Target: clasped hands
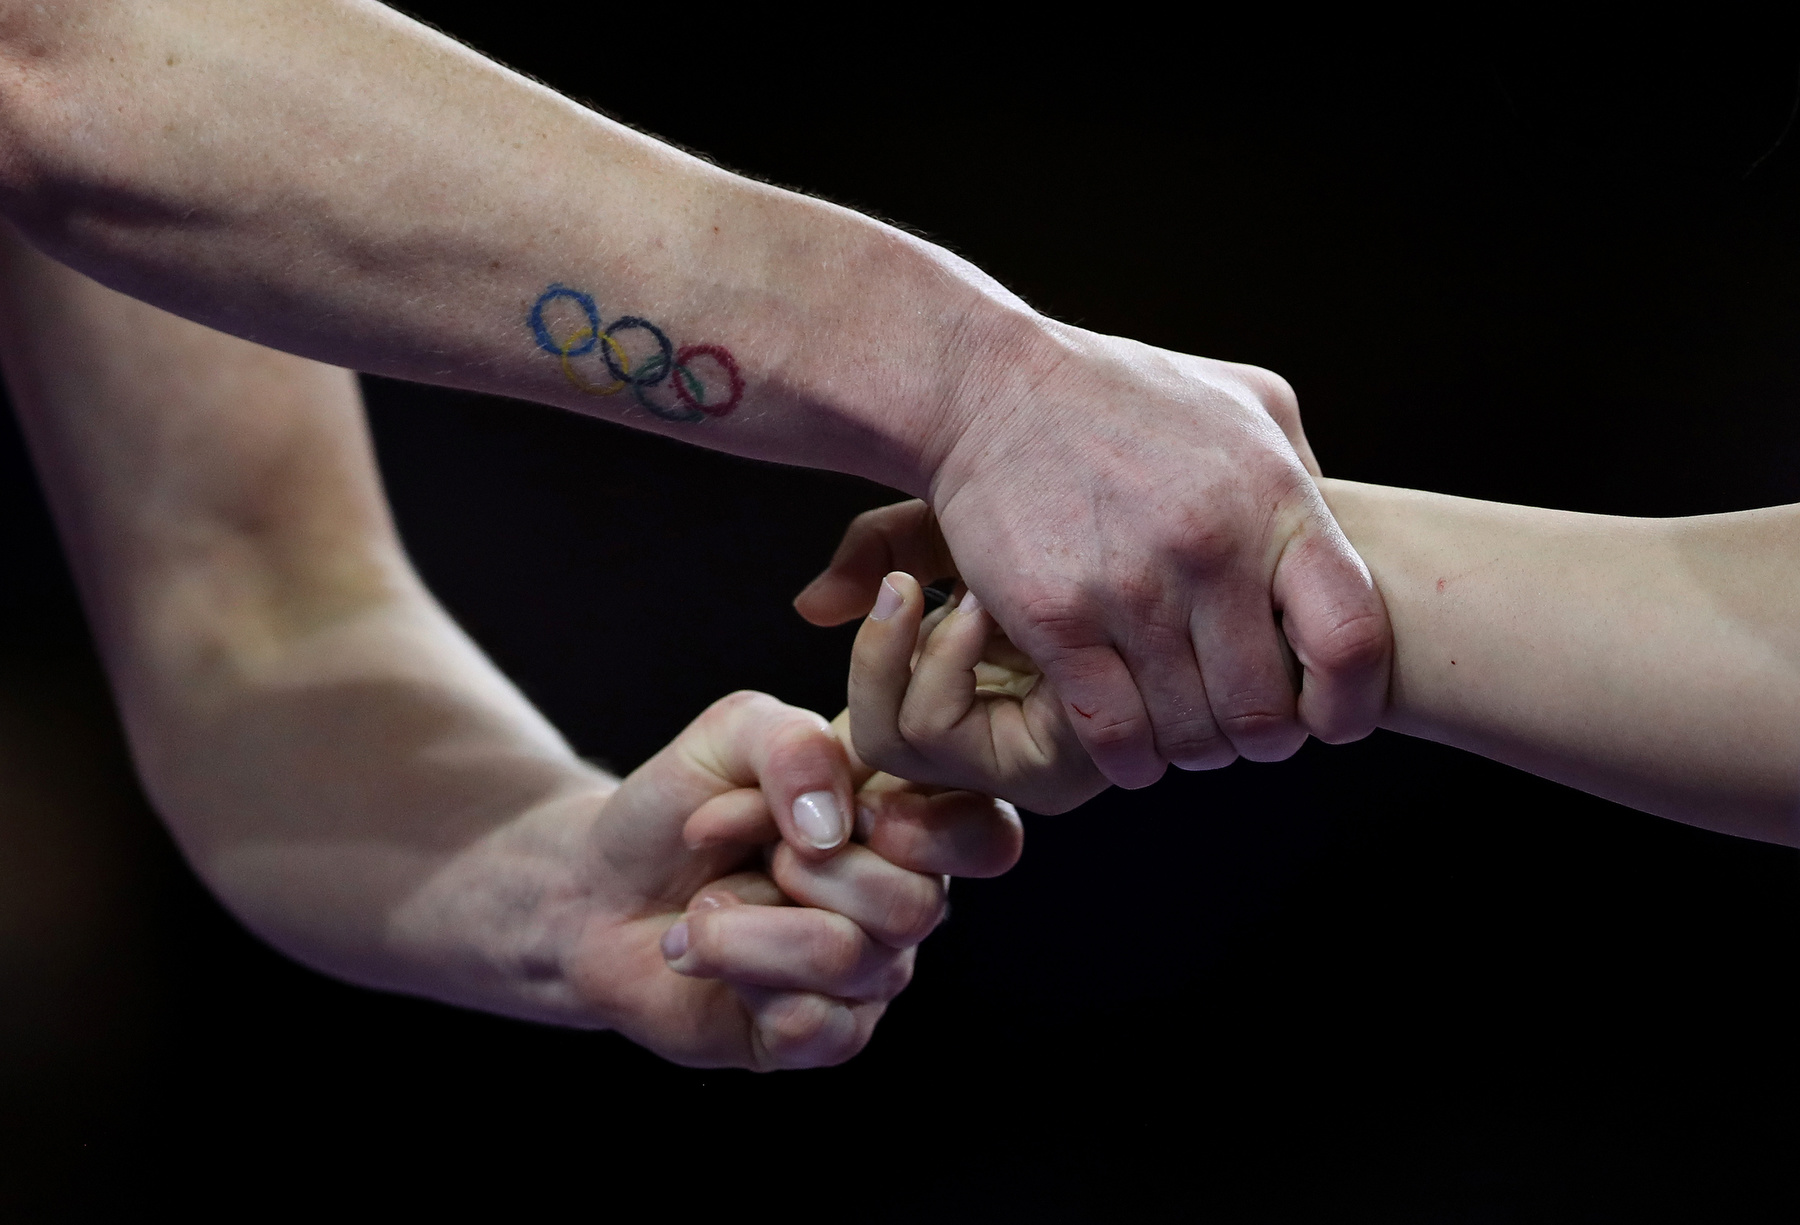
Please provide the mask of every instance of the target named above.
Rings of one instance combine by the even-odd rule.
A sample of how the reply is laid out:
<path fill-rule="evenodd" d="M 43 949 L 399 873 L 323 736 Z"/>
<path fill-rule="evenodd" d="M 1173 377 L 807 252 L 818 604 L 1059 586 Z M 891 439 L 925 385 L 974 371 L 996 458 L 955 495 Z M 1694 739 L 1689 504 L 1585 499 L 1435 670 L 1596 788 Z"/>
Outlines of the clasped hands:
<path fill-rule="evenodd" d="M 579 983 L 623 1033 L 681 1062 L 786 1067 L 836 1063 L 863 1048 L 886 1005 L 910 981 L 915 948 L 945 914 L 947 876 L 996 876 L 1017 861 L 1023 838 L 1013 807 L 972 792 L 915 787 L 862 766 L 820 717 L 757 693 L 738 693 L 716 703 L 665 749 L 623 781 L 595 824 L 588 858 L 598 866 L 595 895 L 610 902 L 592 929 Z M 796 826 L 795 813 L 817 816 L 819 809 L 855 815 L 855 830 Z"/>
<path fill-rule="evenodd" d="M 1148 786 L 1169 766 L 1214 769 L 1242 756 L 1267 762 L 1291 755 L 1309 735 L 1334 744 L 1371 732 L 1386 700 L 1392 645 L 1386 608 L 1367 568 L 1335 522 L 1315 481 L 1320 474 L 1287 382 L 1263 369 L 1177 353 L 1036 319 L 1028 343 L 980 366 L 992 376 L 966 395 L 980 410 L 939 447 L 920 501 L 869 513 L 853 524 L 831 565 L 796 601 L 802 615 L 821 626 L 869 613 L 882 575 L 898 569 L 926 579 L 958 574 L 1047 680 L 1076 738 L 1106 780 L 1127 788 Z"/>
<path fill-rule="evenodd" d="M 1115 440 L 1098 458 L 1140 481 L 1171 462 L 1216 502 L 1207 521 L 1202 496 L 1186 509 L 1188 534 L 1165 532 L 1171 507 L 1146 505 L 1146 533 L 1109 561 L 1128 576 L 1118 592 L 1032 586 L 1067 560 L 1050 555 L 1010 568 L 992 543 L 959 552 L 944 516 L 920 499 L 869 512 L 853 522 L 829 567 L 795 602 L 803 617 L 825 625 L 868 614 L 853 651 L 849 706 L 826 737 L 822 720 L 755 694 L 730 697 L 625 783 L 607 810 L 673 803 L 687 862 L 650 892 L 643 912 L 619 918 L 632 937 L 606 945 L 639 965 L 609 964 L 594 985 L 655 982 L 692 998 L 651 1008 L 656 1024 L 618 1027 L 678 1059 L 783 1066 L 837 1062 L 863 1047 L 885 1004 L 910 978 L 914 948 L 942 917 L 948 875 L 997 875 L 1018 858 L 1023 833 L 1007 800 L 1046 814 L 1070 810 L 1113 782 L 1145 786 L 1170 763 L 1192 769 L 1289 756 L 1310 733 L 1335 743 L 1367 734 L 1385 702 L 1390 641 L 1381 597 L 1312 485 L 1318 471 L 1285 383 L 1253 368 L 1163 354 L 1243 414 L 1262 470 L 1224 479 L 1219 448 L 1152 455 L 1182 438 Z M 858 812 L 859 845 L 810 827 L 823 808 Z M 957 581 L 956 597 L 930 614 L 917 576 Z M 962 580 L 969 579 L 1011 603 L 1014 635 Z M 669 1049 L 674 1017 L 715 1017 L 692 1034 L 689 1049 Z M 955 515 L 979 500 L 966 479 L 945 508 Z M 657 959 L 682 976 L 680 989 L 651 972 Z M 645 1016 L 641 999 L 619 1013 Z M 641 848 L 624 861 L 656 859 Z"/>

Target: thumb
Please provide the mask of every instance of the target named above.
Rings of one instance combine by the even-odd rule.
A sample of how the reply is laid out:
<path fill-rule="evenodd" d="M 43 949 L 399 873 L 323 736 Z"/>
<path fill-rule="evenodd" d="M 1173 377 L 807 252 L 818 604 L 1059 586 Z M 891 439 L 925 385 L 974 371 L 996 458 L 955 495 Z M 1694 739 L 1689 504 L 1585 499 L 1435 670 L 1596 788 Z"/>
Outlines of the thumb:
<path fill-rule="evenodd" d="M 712 803 L 695 808 L 692 822 L 716 804 L 734 803 L 733 789 L 758 788 L 779 833 L 804 859 L 817 860 L 828 856 L 849 841 L 854 810 L 850 763 L 842 745 L 822 716 L 760 693 L 742 692 L 717 701 L 681 734 L 674 747 L 714 779 Z"/>

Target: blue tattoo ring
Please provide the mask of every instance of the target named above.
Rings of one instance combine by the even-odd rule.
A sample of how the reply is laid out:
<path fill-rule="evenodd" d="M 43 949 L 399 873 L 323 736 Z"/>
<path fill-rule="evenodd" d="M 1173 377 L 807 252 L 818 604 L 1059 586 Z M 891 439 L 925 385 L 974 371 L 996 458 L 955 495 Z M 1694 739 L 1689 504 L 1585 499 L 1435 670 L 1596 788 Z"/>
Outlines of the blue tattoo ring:
<path fill-rule="evenodd" d="M 600 322 L 597 308 L 593 296 L 554 282 L 538 298 L 528 319 L 536 341 L 543 350 L 555 356 L 566 358 L 584 355 L 592 351 L 599 342 Z M 572 336 L 567 347 L 552 336 L 544 319 L 544 309 L 558 299 L 568 299 L 579 305 L 586 317 L 588 325 L 584 336 L 579 332 Z M 609 356 L 607 365 L 613 365 Z"/>
<path fill-rule="evenodd" d="M 674 364 L 673 345 L 662 331 L 647 320 L 633 316 L 624 316 L 614 321 L 606 330 L 607 336 L 614 336 L 622 330 L 639 329 L 647 331 L 658 345 L 659 352 L 640 362 L 635 373 L 622 365 L 613 344 L 602 348 L 601 354 L 611 377 L 635 388 L 654 386 L 669 376 Z"/>

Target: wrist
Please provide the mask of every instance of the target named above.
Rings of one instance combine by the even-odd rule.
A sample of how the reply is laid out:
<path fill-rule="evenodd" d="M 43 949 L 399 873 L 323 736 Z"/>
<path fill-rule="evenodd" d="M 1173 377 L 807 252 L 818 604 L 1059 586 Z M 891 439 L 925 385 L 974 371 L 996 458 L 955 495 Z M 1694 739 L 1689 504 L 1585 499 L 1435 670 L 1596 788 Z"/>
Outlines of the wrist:
<path fill-rule="evenodd" d="M 796 251 L 791 271 L 775 271 L 799 307 L 770 347 L 779 396 L 800 409 L 791 419 L 809 435 L 802 463 L 849 472 L 920 497 L 929 496 L 948 457 L 992 417 L 996 389 L 1044 347 L 1044 319 L 974 266 L 941 248 L 858 214 L 809 201 L 836 214 L 837 225 L 807 225 L 812 240 Z M 792 452 L 770 457 L 796 462 Z"/>
<path fill-rule="evenodd" d="M 1006 436 L 1015 413 L 1038 398 L 1037 394 L 1067 362 L 1070 344 L 1059 326 L 1015 299 L 985 294 L 972 303 L 940 351 L 943 401 L 920 450 L 920 486 L 910 491 L 939 508 L 968 476 L 981 468 Z"/>

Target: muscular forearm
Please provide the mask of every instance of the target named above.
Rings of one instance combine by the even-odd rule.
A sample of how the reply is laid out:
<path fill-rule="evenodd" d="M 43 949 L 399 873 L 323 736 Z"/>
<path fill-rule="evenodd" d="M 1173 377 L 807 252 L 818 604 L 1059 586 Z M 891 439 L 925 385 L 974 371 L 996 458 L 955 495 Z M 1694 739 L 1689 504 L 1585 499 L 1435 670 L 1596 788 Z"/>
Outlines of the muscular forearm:
<path fill-rule="evenodd" d="M 229 332 L 340 365 L 556 403 L 737 453 L 856 473 L 928 498 L 970 586 L 1015 642 L 1046 670 L 1098 768 L 1120 785 L 1148 785 L 1171 763 L 1197 769 L 1290 754 L 1310 732 L 1335 742 L 1367 734 L 1386 678 L 1389 632 L 1370 584 L 1313 487 L 1292 390 L 1267 371 L 1173 353 L 1047 321 L 964 261 L 861 215 L 734 176 L 589 112 L 368 0 L 0 0 L 0 207 L 44 250 L 120 290 Z M 1296 694 L 1270 610 L 1274 606 L 1302 671 Z M 812 614 L 830 621 L 861 611 L 824 602 Z"/>
<path fill-rule="evenodd" d="M 855 213 L 735 176 L 599 116 L 368 0 L 165 0 L 156 4 L 70 0 L 0 9 L 0 205 L 43 249 L 111 286 L 222 330 L 335 364 L 560 404 L 744 454 L 853 471 L 921 493 L 948 442 L 947 420 L 992 354 L 1029 348 L 1030 312 L 963 261 Z M 615 341 L 590 333 L 595 318 Z"/>
<path fill-rule="evenodd" d="M 1749 837 L 1800 845 L 1800 582 L 1800 507 L 1685 519 L 1643 520 L 1550 511 L 1327 480 L 1321 485 L 1342 526 L 1371 569 L 1393 620 L 1396 653 L 1385 727 L 1459 746 L 1651 812 Z"/>
<path fill-rule="evenodd" d="M 430 883 L 485 840 L 507 840 L 506 856 L 569 876 L 580 861 L 580 835 L 611 783 L 583 764 L 429 598 L 407 565 L 386 515 L 351 376 L 208 331 L 111 292 L 0 236 L 0 339 L 8 384 L 69 551 L 146 787 L 199 874 L 253 929 L 294 956 L 348 979 L 563 1020 L 547 981 L 525 1000 L 507 969 L 532 955 L 541 931 L 484 918 L 484 910 L 526 913 L 516 899 L 471 887 L 460 892 L 461 927 L 416 904 Z M 470 928 L 487 934 L 480 949 L 460 937 Z"/>

